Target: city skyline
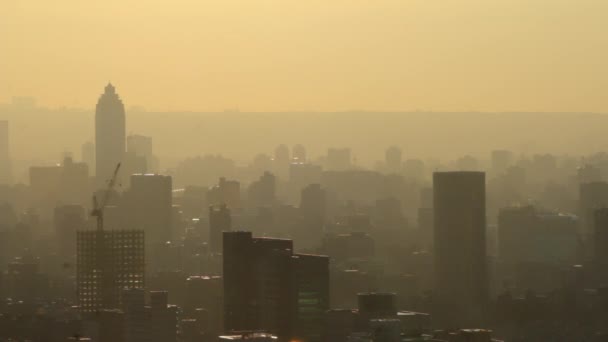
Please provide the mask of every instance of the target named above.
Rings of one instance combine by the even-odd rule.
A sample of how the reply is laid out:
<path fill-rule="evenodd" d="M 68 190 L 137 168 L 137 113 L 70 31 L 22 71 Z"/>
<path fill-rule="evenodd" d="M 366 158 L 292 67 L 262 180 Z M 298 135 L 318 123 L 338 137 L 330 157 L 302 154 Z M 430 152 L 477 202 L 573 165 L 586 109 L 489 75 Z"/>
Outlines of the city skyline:
<path fill-rule="evenodd" d="M 17 0 L 0 3 L 0 247 L 0 341 L 71 342 L 608 342 L 608 96 L 608 3 L 604 0 L 462 0 L 458 2 L 425 0 L 328 1 L 262 0 L 149 0 L 86 2 L 71 0 L 40 2 Z"/>

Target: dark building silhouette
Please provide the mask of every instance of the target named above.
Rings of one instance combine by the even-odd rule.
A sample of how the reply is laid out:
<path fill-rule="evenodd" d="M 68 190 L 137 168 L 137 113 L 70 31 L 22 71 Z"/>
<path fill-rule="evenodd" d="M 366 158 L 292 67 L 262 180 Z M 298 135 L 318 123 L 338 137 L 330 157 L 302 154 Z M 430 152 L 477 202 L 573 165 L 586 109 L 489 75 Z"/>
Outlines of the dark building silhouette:
<path fill-rule="evenodd" d="M 178 317 L 178 308 L 174 305 L 169 305 L 168 300 L 168 291 L 152 291 L 149 293 L 150 301 L 150 311 L 149 330 L 152 342 L 158 342 L 177 341 Z"/>
<path fill-rule="evenodd" d="M 224 322 L 226 331 L 244 331 L 251 330 L 266 331 L 277 334 L 280 340 L 289 340 L 299 333 L 310 337 L 313 342 L 321 335 L 322 323 L 322 313 L 328 309 L 329 297 L 329 266 L 327 257 L 307 255 L 293 254 L 293 240 L 266 238 L 253 238 L 251 232 L 224 232 L 224 262 L 223 266 L 224 284 Z"/>
<path fill-rule="evenodd" d="M 434 299 L 436 306 L 436 316 L 440 324 L 478 325 L 483 322 L 484 310 L 488 300 L 488 285 L 486 259 L 485 174 L 481 172 L 435 172 L 433 176 L 434 200 L 434 240 L 435 262 L 435 288 Z"/>
<path fill-rule="evenodd" d="M 491 168 L 495 175 L 504 172 L 508 167 L 512 166 L 513 158 L 513 152 L 506 150 L 494 150 L 491 154 Z"/>
<path fill-rule="evenodd" d="M 233 210 L 241 208 L 241 203 L 240 182 L 233 180 L 227 180 L 223 176 L 219 180 L 219 184 L 209 189 L 207 196 L 207 200 L 210 205 L 218 205 L 225 204 L 229 209 Z"/>
<path fill-rule="evenodd" d="M 358 304 L 360 324 L 366 327 L 371 319 L 380 319 L 394 317 L 397 315 L 397 297 L 395 293 L 376 293 L 372 292 L 370 293 L 362 293 L 358 294 Z"/>
<path fill-rule="evenodd" d="M 232 230 L 232 226 L 231 213 L 225 204 L 218 206 L 209 206 L 209 244 L 211 253 L 221 253 L 223 244 L 222 237 L 223 239 L 223 232 Z"/>
<path fill-rule="evenodd" d="M 602 169 L 598 167 L 593 165 L 586 164 L 577 168 L 577 176 L 579 183 L 583 184 L 585 183 L 602 182 Z"/>
<path fill-rule="evenodd" d="M 146 246 L 155 246 L 171 240 L 172 216 L 172 178 L 169 176 L 150 174 L 135 174 L 131 176 L 131 187 L 127 195 L 128 203 L 128 210 L 127 215 L 131 222 L 130 227 L 146 231 Z"/>
<path fill-rule="evenodd" d="M 55 208 L 53 220 L 58 252 L 61 257 L 63 262 L 68 262 L 72 263 L 75 261 L 76 253 L 76 237 L 77 231 L 85 229 L 85 208 L 79 205 L 63 205 Z"/>
<path fill-rule="evenodd" d="M 144 234 L 143 230 L 114 230 L 110 231 L 99 230 L 77 231 L 77 277 L 76 281 L 78 306 L 82 312 L 92 312 L 102 309 L 110 309 L 121 308 L 121 291 L 128 289 L 143 289 L 145 285 Z"/>
<path fill-rule="evenodd" d="M 608 208 L 600 208 L 595 210 L 594 215 L 594 260 L 597 264 L 605 266 L 608 265 Z"/>
<path fill-rule="evenodd" d="M 259 179 L 251 184 L 248 189 L 248 199 L 250 207 L 269 207 L 275 204 L 276 197 L 276 178 L 271 172 L 265 172 Z"/>
<path fill-rule="evenodd" d="M 300 162 L 292 162 L 289 167 L 289 181 L 293 188 L 293 192 L 296 194 L 309 184 L 321 183 L 322 168 L 321 166 Z"/>
<path fill-rule="evenodd" d="M 320 244 L 323 234 L 325 222 L 327 205 L 326 200 L 326 191 L 322 188 L 320 184 L 310 184 L 301 190 L 300 205 L 300 210 L 301 220 L 300 224 L 295 227 L 297 229 L 293 233 L 294 238 L 300 246 L 305 248 L 316 247 Z"/>
<path fill-rule="evenodd" d="M 8 121 L 0 121 L 0 185 L 5 185 L 11 183 L 11 166 L 9 144 L 9 125 Z"/>
<path fill-rule="evenodd" d="M 274 174 L 278 176 L 281 179 L 287 179 L 289 171 L 289 165 L 291 160 L 290 156 L 289 149 L 286 145 L 282 144 L 275 149 L 274 153 L 273 166 L 273 170 Z"/>
<path fill-rule="evenodd" d="M 222 290 L 223 292 L 222 278 L 218 276 L 189 276 L 186 282 L 184 310 L 184 314 L 189 317 L 196 317 L 200 315 L 204 309 L 205 317 L 203 322 L 199 322 L 203 331 L 208 332 L 212 332 L 216 335 L 223 330 L 222 322 L 223 318 L 223 309 Z"/>
<path fill-rule="evenodd" d="M 126 151 L 126 135 L 125 112 L 124 106 L 113 85 L 109 83 L 105 88 L 105 92 L 101 96 L 98 101 L 96 108 L 95 123 L 95 151 L 97 186 L 102 188 L 107 180 L 112 174 L 118 163 L 122 162 Z"/>
<path fill-rule="evenodd" d="M 293 286 L 292 305 L 294 308 L 294 324 L 292 336 L 297 340 L 314 342 L 318 342 L 322 340 L 324 329 L 325 315 L 329 307 L 329 258 L 326 256 L 314 255 L 296 254 L 292 256 L 293 280 Z"/>
<path fill-rule="evenodd" d="M 16 258 L 8 264 L 8 268 L 2 279 L 7 298 L 11 298 L 17 301 L 21 301 L 32 304 L 36 301 L 48 299 L 49 289 L 49 281 L 48 276 L 40 272 L 39 261 L 33 258 Z"/>
<path fill-rule="evenodd" d="M 376 200 L 376 204 L 374 210 L 374 226 L 380 230 L 391 230 L 402 231 L 407 228 L 407 220 L 403 213 L 401 201 L 393 197 Z"/>
<path fill-rule="evenodd" d="M 95 176 L 96 169 L 95 156 L 95 145 L 93 142 L 89 141 L 84 143 L 81 147 L 81 161 L 87 165 L 89 169 L 89 173 L 93 176 Z"/>
<path fill-rule="evenodd" d="M 304 146 L 300 144 L 296 144 L 292 149 L 292 161 L 295 162 L 303 163 L 307 161 L 307 154 L 306 150 Z"/>
<path fill-rule="evenodd" d="M 387 171 L 395 173 L 401 171 L 402 163 L 402 152 L 400 148 L 396 146 L 391 146 L 386 150 L 385 155 L 385 160 Z"/>
<path fill-rule="evenodd" d="M 138 287 L 124 288 L 120 290 L 121 300 L 121 307 L 124 314 L 124 338 L 125 342 L 146 342 L 150 340 L 150 314 L 146 307 L 145 292 L 145 287 Z"/>
<path fill-rule="evenodd" d="M 157 158 L 153 155 L 153 149 L 152 138 L 147 136 L 139 135 L 128 135 L 127 138 L 127 152 L 134 154 L 137 158 L 143 158 L 145 161 L 145 165 L 148 173 L 154 173 L 158 172 L 158 162 Z"/>
<path fill-rule="evenodd" d="M 322 188 L 320 184 L 310 184 L 301 191 L 300 209 L 303 216 L 312 222 L 322 225 L 326 216 L 326 191 Z"/>
<path fill-rule="evenodd" d="M 44 218 L 51 218 L 54 208 L 59 205 L 70 204 L 77 204 L 84 205 L 89 203 L 89 184 L 88 167 L 86 164 L 73 162 L 72 157 L 66 157 L 61 165 L 47 166 L 34 166 L 29 169 L 30 186 L 32 195 L 35 206 L 41 213 Z"/>
<path fill-rule="evenodd" d="M 579 202 L 580 232 L 586 245 L 588 254 L 587 256 L 591 256 L 595 245 L 593 240 L 595 236 L 594 229 L 594 210 L 608 206 L 608 182 L 592 182 L 580 184 L 579 191 Z"/>

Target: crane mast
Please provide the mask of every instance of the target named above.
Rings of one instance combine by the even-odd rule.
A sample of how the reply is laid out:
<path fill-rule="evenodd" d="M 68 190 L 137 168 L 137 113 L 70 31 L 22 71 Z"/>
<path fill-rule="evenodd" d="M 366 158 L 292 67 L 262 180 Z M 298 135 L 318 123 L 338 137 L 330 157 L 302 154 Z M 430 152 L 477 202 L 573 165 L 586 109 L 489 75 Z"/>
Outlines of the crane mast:
<path fill-rule="evenodd" d="M 116 182 L 118 173 L 121 165 L 121 163 L 118 163 L 115 169 L 111 178 L 108 183 L 108 185 L 103 195 L 102 201 L 98 203 L 96 195 L 93 196 L 93 208 L 90 215 L 96 217 L 97 223 L 97 230 L 102 232 L 104 221 L 104 211 Z"/>

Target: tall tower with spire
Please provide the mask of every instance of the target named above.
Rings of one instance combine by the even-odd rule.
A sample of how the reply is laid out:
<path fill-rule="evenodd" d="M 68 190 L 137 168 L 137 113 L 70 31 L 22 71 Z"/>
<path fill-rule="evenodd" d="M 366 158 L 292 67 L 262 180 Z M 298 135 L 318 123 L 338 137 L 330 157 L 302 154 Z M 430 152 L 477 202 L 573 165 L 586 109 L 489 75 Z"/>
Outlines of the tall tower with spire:
<path fill-rule="evenodd" d="M 98 101 L 96 108 L 95 125 L 95 137 L 96 171 L 97 187 L 103 187 L 105 183 L 112 175 L 117 164 L 123 160 L 126 149 L 126 135 L 125 112 L 124 106 L 113 85 L 110 83 L 105 87 L 105 91 L 101 96 Z"/>

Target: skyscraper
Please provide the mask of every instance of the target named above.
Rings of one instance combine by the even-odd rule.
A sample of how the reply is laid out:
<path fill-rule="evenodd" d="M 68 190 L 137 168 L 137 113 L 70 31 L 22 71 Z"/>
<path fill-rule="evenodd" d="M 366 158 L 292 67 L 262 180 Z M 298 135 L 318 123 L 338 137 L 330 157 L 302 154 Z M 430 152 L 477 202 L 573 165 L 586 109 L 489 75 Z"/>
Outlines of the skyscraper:
<path fill-rule="evenodd" d="M 126 136 L 125 113 L 124 106 L 113 85 L 109 83 L 105 88 L 105 92 L 101 96 L 98 101 L 96 108 L 95 125 L 95 144 L 96 170 L 97 186 L 101 188 L 112 174 L 118 163 L 122 161 L 126 150 L 125 142 Z"/>
<path fill-rule="evenodd" d="M 433 176 L 434 196 L 434 239 L 435 261 L 435 292 L 434 299 L 437 311 L 437 319 L 445 324 L 468 325 L 476 325 L 481 323 L 488 296 L 488 284 L 486 266 L 486 229 L 485 176 L 484 172 L 435 172 Z"/>
<path fill-rule="evenodd" d="M 11 180 L 11 170 L 9 148 L 9 126 L 8 121 L 0 121 L 0 185 L 5 184 L 10 184 Z"/>

